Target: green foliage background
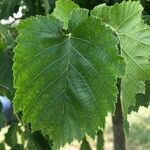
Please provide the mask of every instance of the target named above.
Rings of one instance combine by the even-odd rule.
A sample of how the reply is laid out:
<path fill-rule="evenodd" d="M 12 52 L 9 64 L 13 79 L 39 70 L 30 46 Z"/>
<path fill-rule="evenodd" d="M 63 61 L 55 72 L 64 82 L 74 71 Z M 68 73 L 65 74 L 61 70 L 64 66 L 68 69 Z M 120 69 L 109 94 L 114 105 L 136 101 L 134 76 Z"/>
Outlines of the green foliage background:
<path fill-rule="evenodd" d="M 15 18 L 15 21 L 10 24 L 4 25 L 0 24 L 0 95 L 9 97 L 8 98 L 12 101 L 14 97 L 16 91 L 13 87 L 13 76 L 12 72 L 13 58 L 14 54 L 13 50 L 16 45 L 16 39 L 18 35 L 18 31 L 16 29 L 17 24 L 14 22 L 20 19 L 25 19 L 28 17 L 39 15 L 46 15 L 52 13 L 54 9 L 53 15 L 63 21 L 64 19 L 60 17 L 64 13 L 67 17 L 69 13 L 63 12 L 63 7 L 58 10 L 54 10 L 55 6 L 55 0 L 34 0 L 36 1 L 28 0 L 0 0 L 0 19 L 8 19 L 10 15 L 12 17 L 14 12 L 18 12 L 20 6 L 26 6 L 26 9 L 23 9 L 23 16 L 20 18 Z M 44 134 L 40 131 L 35 132 L 31 134 L 31 125 L 29 124 L 24 125 L 21 120 L 22 120 L 22 116 L 21 112 L 14 114 L 15 121 L 10 124 L 10 128 L 5 136 L 4 142 L 0 145 L 0 149 L 4 149 L 4 143 L 6 143 L 13 149 L 24 149 L 25 140 L 27 142 L 27 148 L 32 149 L 37 149 L 42 150 L 44 144 L 44 149 L 51 149 L 52 145 L 53 145 L 53 141 L 49 140 L 47 133 L 49 132 L 44 133 Z M 110 6 L 115 4 L 117 2 L 121 3 L 121 0 L 100 0 L 102 1 L 96 0 L 73 0 L 76 4 L 76 8 L 78 7 L 77 4 L 81 7 L 91 10 L 96 6 L 100 4 L 105 3 Z M 134 110 L 137 111 L 140 105 L 147 107 L 149 104 L 149 92 L 150 82 L 146 81 L 146 94 L 136 94 L 136 105 L 131 105 L 129 109 L 124 113 L 129 113 Z M 150 24 L 150 2 L 147 0 L 141 0 L 141 4 L 143 5 L 144 9 L 142 13 L 142 17 L 145 23 Z M 8 125 L 7 120 L 1 110 L 0 113 L 0 129 Z M 22 144 L 18 144 L 16 137 L 16 133 L 20 133 L 22 140 Z M 84 143 L 80 149 L 88 149 L 89 147 L 87 142 L 84 137 Z M 65 29 L 67 28 L 68 19 L 66 16 L 67 19 L 65 20 L 66 24 L 62 27 Z M 39 123 L 35 122 L 36 126 Z M 61 131 L 57 134 L 62 134 Z M 81 33 L 84 31 L 78 31 Z M 25 101 L 25 97 L 21 97 L 24 99 Z M 20 129 L 24 127 L 24 130 Z M 59 142 L 63 145 L 64 143 Z M 45 42 L 46 44 L 46 40 L 44 38 Z M 89 134 L 94 134 L 93 132 Z M 92 32 L 88 34 L 92 34 Z"/>

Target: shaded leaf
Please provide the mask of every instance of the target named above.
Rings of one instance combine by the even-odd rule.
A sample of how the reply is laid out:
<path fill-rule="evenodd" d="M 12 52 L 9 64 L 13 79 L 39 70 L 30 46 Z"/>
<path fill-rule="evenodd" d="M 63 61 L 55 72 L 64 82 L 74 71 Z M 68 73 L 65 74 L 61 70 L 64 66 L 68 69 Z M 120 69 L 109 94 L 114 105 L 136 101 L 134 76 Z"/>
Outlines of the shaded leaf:
<path fill-rule="evenodd" d="M 16 146 L 17 142 L 17 131 L 18 127 L 17 123 L 15 123 L 11 124 L 11 125 L 8 130 L 8 131 L 5 135 L 5 142 L 11 147 L 12 147 Z"/>
<path fill-rule="evenodd" d="M 104 137 L 102 136 L 104 136 L 102 131 L 100 129 L 97 134 L 97 150 L 104 150 Z"/>
<path fill-rule="evenodd" d="M 35 1 L 31 0 L 23 0 L 26 7 L 28 7 L 24 10 L 25 16 L 26 17 L 28 17 L 38 15 L 45 15 L 45 14 L 47 11 L 45 7 L 45 1 L 47 0 L 33 0 Z"/>
<path fill-rule="evenodd" d="M 0 101 L 0 131 L 2 127 L 3 128 L 4 127 L 6 123 L 6 119 L 3 113 L 2 112 L 2 103 Z M 2 146 L 0 143 L 1 146 L 0 147 Z"/>
<path fill-rule="evenodd" d="M 0 33 L 3 37 L 6 44 L 6 45 L 0 52 L 0 63 L 1 61 L 0 66 L 0 94 L 2 95 L 6 95 L 10 96 L 9 92 L 13 92 L 13 79 L 12 70 L 13 58 L 13 54 L 12 50 L 15 45 L 15 44 L 14 40 L 10 33 L 8 28 L 4 26 L 0 25 Z"/>
<path fill-rule="evenodd" d="M 51 150 L 51 147 L 50 147 L 48 142 L 50 141 L 51 142 L 50 140 L 45 139 L 41 133 L 40 132 L 36 132 L 32 133 L 28 132 L 27 134 L 27 138 L 28 142 L 27 147 L 29 150 L 32 149 L 39 150 L 43 150 L 44 147 L 44 150 Z"/>
<path fill-rule="evenodd" d="M 150 103 L 150 81 L 146 81 L 146 89 L 145 94 L 137 94 L 136 97 L 136 101 L 135 106 L 130 106 L 129 109 L 129 113 L 132 111 L 137 111 L 138 112 L 140 106 L 148 107 Z"/>
<path fill-rule="evenodd" d="M 0 82 L 1 88 L 3 87 L 11 92 L 13 92 L 13 78 L 12 71 L 13 55 L 12 49 L 10 49 L 5 51 L 1 53 L 0 54 L 0 63 L 1 61 L 0 68 Z"/>
<path fill-rule="evenodd" d="M 10 149 L 12 150 L 24 150 L 24 146 L 21 144 L 17 144 Z"/>
<path fill-rule="evenodd" d="M 0 36 L 2 40 L 3 38 L 3 42 L 4 41 L 6 46 L 5 46 L 3 50 L 8 49 L 10 49 L 14 47 L 15 45 L 14 40 L 9 30 L 9 27 L 5 26 L 0 24 Z"/>

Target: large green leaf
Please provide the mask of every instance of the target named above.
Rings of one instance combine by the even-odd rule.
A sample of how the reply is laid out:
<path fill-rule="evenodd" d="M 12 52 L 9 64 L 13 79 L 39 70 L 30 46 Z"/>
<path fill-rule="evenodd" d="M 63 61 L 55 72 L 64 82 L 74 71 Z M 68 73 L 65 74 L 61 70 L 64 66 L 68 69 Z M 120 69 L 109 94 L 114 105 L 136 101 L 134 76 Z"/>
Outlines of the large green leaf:
<path fill-rule="evenodd" d="M 126 70 L 126 74 L 122 81 L 122 99 L 123 111 L 125 115 L 128 111 L 129 106 L 134 105 L 135 105 L 135 94 L 140 93 L 144 93 L 145 91 L 145 83 L 144 85 L 145 80 L 149 80 L 150 78 L 150 65 L 149 61 L 150 51 L 150 28 L 148 25 L 144 24 L 143 20 L 141 18 L 142 11 L 143 9 L 139 2 L 133 2 L 129 1 L 127 2 L 123 2 L 120 4 L 115 4 L 114 6 L 110 7 L 103 5 L 95 7 L 93 11 L 92 12 L 93 15 L 99 17 L 105 22 L 113 28 L 113 29 L 117 34 L 120 40 L 121 50 L 122 55 L 125 59 L 125 61 L 127 65 Z"/>
<path fill-rule="evenodd" d="M 72 13 L 69 23 L 68 33 L 64 32 L 62 23 L 58 20 L 51 16 L 43 17 L 41 16 L 33 17 L 22 22 L 18 28 L 19 36 L 18 41 L 18 45 L 15 49 L 14 64 L 13 68 L 15 80 L 15 86 L 17 89 L 14 101 L 15 111 L 23 110 L 24 117 L 24 121 L 31 122 L 33 131 L 41 129 L 44 134 L 48 134 L 50 138 L 54 140 L 54 149 L 57 149 L 68 141 L 68 143 L 72 142 L 74 138 L 80 140 L 87 134 L 94 137 L 98 128 L 103 128 L 105 123 L 105 117 L 108 111 L 114 111 L 114 108 L 116 100 L 117 90 L 115 85 L 116 83 L 116 77 L 124 74 L 125 70 L 125 66 L 123 58 L 118 55 L 116 46 L 117 42 L 116 38 L 112 36 L 112 32 L 109 27 L 107 27 L 100 22 L 100 19 L 96 18 L 88 17 L 88 10 L 77 10 Z"/>

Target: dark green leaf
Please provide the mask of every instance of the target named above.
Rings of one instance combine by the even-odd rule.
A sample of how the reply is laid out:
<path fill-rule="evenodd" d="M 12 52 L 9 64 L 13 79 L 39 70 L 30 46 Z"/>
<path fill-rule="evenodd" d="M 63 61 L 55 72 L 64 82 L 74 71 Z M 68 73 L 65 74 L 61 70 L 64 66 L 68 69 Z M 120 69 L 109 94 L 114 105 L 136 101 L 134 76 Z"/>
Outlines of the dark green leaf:
<path fill-rule="evenodd" d="M 10 149 L 12 150 L 24 150 L 24 145 L 21 144 L 17 144 Z"/>
<path fill-rule="evenodd" d="M 15 45 L 14 39 L 13 38 L 9 30 L 10 29 L 5 26 L 0 25 L 0 35 L 2 35 L 4 39 L 6 45 L 0 52 L 0 94 L 3 95 L 8 95 L 9 98 L 10 96 L 9 92 L 10 93 L 14 92 L 13 91 L 13 77 L 12 72 L 13 56 L 13 52 L 12 50 Z"/>
<path fill-rule="evenodd" d="M 8 50 L 3 51 L 5 52 L 0 53 L 0 63 L 1 61 L 0 68 L 0 86 L 2 90 L 6 89 L 11 92 L 13 92 L 13 79 L 12 70 L 13 58 L 13 54 L 12 49 L 8 49 Z"/>
<path fill-rule="evenodd" d="M 17 123 L 15 123 L 11 124 L 11 125 L 8 130 L 8 131 L 5 135 L 5 142 L 11 147 L 12 147 L 16 146 L 17 142 L 17 131 L 18 127 Z"/>
<path fill-rule="evenodd" d="M 146 81 L 146 89 L 145 94 L 137 94 L 136 97 L 136 101 L 135 106 L 130 106 L 129 110 L 129 114 L 131 111 L 137 111 L 138 112 L 140 106 L 148 107 L 150 103 L 150 81 Z"/>
<path fill-rule="evenodd" d="M 0 19 L 5 19 L 10 18 L 8 17 L 14 15 L 12 14 L 18 11 L 19 9 L 20 4 L 21 6 L 21 0 L 0 0 Z"/>
<path fill-rule="evenodd" d="M 26 17 L 28 17 L 38 15 L 45 15 L 46 12 L 47 14 L 47 8 L 49 7 L 48 5 L 46 9 L 45 6 L 45 2 L 48 0 L 33 0 L 35 1 L 31 0 L 24 0 L 24 2 L 27 8 L 24 10 L 25 16 Z"/>
<path fill-rule="evenodd" d="M 49 142 L 53 142 L 49 140 L 48 140 L 44 137 L 43 136 L 40 132 L 36 132 L 32 133 L 27 133 L 27 138 L 28 142 L 27 147 L 29 150 L 31 149 L 36 150 L 43 150 L 43 146 L 44 148 L 44 150 L 51 150 L 51 148 L 49 144 Z"/>
<path fill-rule="evenodd" d="M 2 112 L 2 103 L 0 101 L 0 131 L 2 127 L 3 128 L 6 124 L 6 119 L 3 113 Z"/>
<path fill-rule="evenodd" d="M 100 129 L 97 134 L 97 150 L 104 150 L 104 137 L 102 136 L 104 136 L 102 131 Z"/>

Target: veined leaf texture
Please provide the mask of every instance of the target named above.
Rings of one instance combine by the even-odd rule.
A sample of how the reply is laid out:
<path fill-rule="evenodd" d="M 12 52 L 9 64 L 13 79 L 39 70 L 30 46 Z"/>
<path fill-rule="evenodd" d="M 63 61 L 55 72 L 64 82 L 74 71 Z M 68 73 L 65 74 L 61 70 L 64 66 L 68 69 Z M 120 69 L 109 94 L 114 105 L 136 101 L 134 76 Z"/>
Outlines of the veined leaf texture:
<path fill-rule="evenodd" d="M 129 107 L 135 105 L 135 95 L 139 93 L 145 93 L 145 81 L 150 79 L 150 64 L 149 60 L 150 56 L 150 28 L 148 25 L 144 24 L 144 22 L 141 17 L 143 8 L 142 7 L 139 2 L 130 2 L 132 1 L 125 2 L 125 1 L 120 4 L 114 4 L 116 5 L 110 7 L 103 5 L 102 5 L 95 7 L 91 14 L 100 18 L 114 30 L 117 34 L 120 40 L 121 50 L 122 56 L 124 57 L 126 64 L 126 74 L 124 78 L 123 76 L 121 89 L 122 97 L 122 104 L 123 110 L 125 117 L 128 112 Z"/>
<path fill-rule="evenodd" d="M 117 81 L 117 77 L 121 77 L 125 72 L 125 66 L 124 59 L 118 54 L 117 45 L 117 38 L 112 35 L 113 31 L 108 27 L 104 25 L 102 21 L 98 18 L 88 17 L 88 11 L 84 9 L 73 10 L 69 19 L 68 30 L 64 31 L 62 22 L 50 15 L 46 17 L 42 16 L 32 17 L 21 22 L 18 28 L 19 36 L 17 40 L 18 44 L 14 51 L 15 52 L 13 69 L 15 79 L 14 83 L 17 90 L 14 100 L 15 110 L 18 111 L 23 111 L 23 117 L 25 122 L 31 122 L 33 131 L 38 130 L 42 130 L 43 134 L 48 134 L 50 138 L 54 140 L 54 149 L 58 149 L 66 143 L 70 143 L 75 139 L 80 140 L 87 134 L 93 137 L 96 135 L 96 131 L 100 128 L 104 128 L 107 112 L 114 112 L 117 93 L 117 89 L 115 85 Z"/>

